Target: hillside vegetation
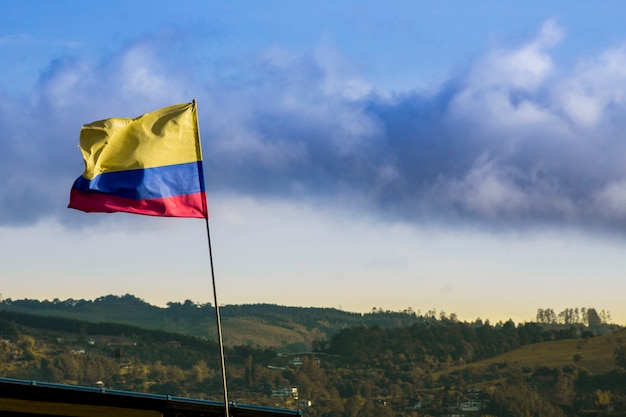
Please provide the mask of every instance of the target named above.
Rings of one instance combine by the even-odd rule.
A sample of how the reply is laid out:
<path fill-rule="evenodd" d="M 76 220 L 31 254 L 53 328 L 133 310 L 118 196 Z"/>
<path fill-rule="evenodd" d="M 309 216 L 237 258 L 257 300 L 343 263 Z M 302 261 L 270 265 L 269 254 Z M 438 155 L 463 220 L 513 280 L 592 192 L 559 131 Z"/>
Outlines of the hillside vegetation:
<path fill-rule="evenodd" d="M 262 347 L 273 347 L 288 351 L 299 351 L 309 349 L 315 340 L 327 338 L 346 327 L 361 325 L 377 325 L 383 327 L 407 326 L 420 320 L 413 312 L 402 312 L 378 311 L 366 314 L 352 313 L 330 308 L 318 308 L 290 307 L 267 304 L 252 304 L 248 305 L 228 305 L 220 307 L 220 313 L 225 345 L 234 346 L 245 344 Z M 91 322 L 107 322 L 127 324 L 148 329 L 154 329 L 216 340 L 215 310 L 211 304 L 197 304 L 188 300 L 183 303 L 171 302 L 164 308 L 151 305 L 129 294 L 122 296 L 109 295 L 92 300 L 15 300 L 7 299 L 0 303 L 0 311 L 18 312 L 46 316 L 71 318 Z"/>
<path fill-rule="evenodd" d="M 560 368 L 570 365 L 574 362 L 577 366 L 594 374 L 602 374 L 615 370 L 615 351 L 626 343 L 626 330 L 621 330 L 614 333 L 595 337 L 582 339 L 578 338 L 539 343 L 527 345 L 506 353 L 466 365 L 471 368 L 486 368 L 499 364 L 505 364 L 510 367 L 529 368 L 548 366 L 555 368 Z"/>
<path fill-rule="evenodd" d="M 317 417 L 521 416 L 626 416 L 626 330 L 602 321 L 599 314 L 584 322 L 569 314 L 566 324 L 553 319 L 530 323 L 460 322 L 453 316 L 407 312 L 394 313 L 377 310 L 365 315 L 326 309 L 287 307 L 259 305 L 225 307 L 226 316 L 238 335 L 225 349 L 230 399 L 242 403 L 304 409 L 304 414 Z M 165 309 L 154 308 L 131 296 L 108 297 L 96 302 L 41 302 L 30 300 L 4 302 L 0 314 L 0 376 L 84 385 L 103 384 L 108 388 L 215 399 L 221 399 L 220 363 L 216 341 L 192 334 L 211 307 L 191 303 L 171 304 Z M 109 301 L 124 312 L 125 322 L 115 322 L 118 312 L 99 317 Z M 130 315 L 140 323 L 152 322 L 152 328 L 130 324 Z M 169 328 L 154 329 L 156 323 L 172 323 Z M 293 340 L 304 347 L 295 354 Z M 82 313 L 90 320 L 78 319 Z"/>

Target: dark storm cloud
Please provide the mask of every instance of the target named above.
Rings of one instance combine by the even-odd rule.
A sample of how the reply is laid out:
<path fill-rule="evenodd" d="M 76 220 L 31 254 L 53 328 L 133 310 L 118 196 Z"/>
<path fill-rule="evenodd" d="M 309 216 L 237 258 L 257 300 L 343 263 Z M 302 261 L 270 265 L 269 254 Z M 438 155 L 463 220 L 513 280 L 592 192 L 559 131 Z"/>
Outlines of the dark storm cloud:
<path fill-rule="evenodd" d="M 535 39 L 513 48 L 493 49 L 458 75 L 429 94 L 417 91 L 387 96 L 348 74 L 334 71 L 333 62 L 310 59 L 273 67 L 274 73 L 264 75 L 271 89 L 235 92 L 230 95 L 235 113 L 225 110 L 228 128 L 215 121 L 211 136 L 215 146 L 208 156 L 212 187 L 228 189 L 233 186 L 249 194 L 300 197 L 347 193 L 369 203 L 383 215 L 411 220 L 432 219 L 480 222 L 516 226 L 556 223 L 620 228 L 626 218 L 626 180 L 623 126 L 625 75 L 621 69 L 626 57 L 624 48 L 610 49 L 572 69 L 558 69 L 549 54 L 561 41 L 561 30 L 551 22 L 546 23 Z M 347 92 L 346 85 L 360 86 Z M 344 77 L 343 82 L 328 77 Z"/>
<path fill-rule="evenodd" d="M 383 92 L 359 77 L 332 47 L 322 45 L 310 54 L 294 55 L 279 48 L 269 48 L 259 59 L 242 62 L 168 62 L 163 56 L 164 42 L 140 41 L 98 65 L 78 61 L 54 62 L 42 78 L 37 93 L 28 105 L 3 98 L 0 121 L 5 137 L 0 144 L 0 172 L 4 185 L 0 193 L 0 223 L 7 224 L 34 222 L 43 217 L 63 215 L 69 186 L 83 168 L 76 146 L 80 124 L 108 116 L 132 117 L 165 105 L 197 98 L 209 192 L 238 193 L 270 198 L 341 201 L 351 210 L 371 210 L 387 218 L 417 221 L 437 219 L 515 225 L 571 224 L 586 227 L 621 228 L 626 222 L 626 148 L 624 139 L 626 104 L 626 48 L 608 49 L 572 68 L 559 68 L 550 55 L 562 39 L 561 29 L 548 21 L 533 40 L 513 47 L 492 48 L 456 76 L 429 91 Z"/>

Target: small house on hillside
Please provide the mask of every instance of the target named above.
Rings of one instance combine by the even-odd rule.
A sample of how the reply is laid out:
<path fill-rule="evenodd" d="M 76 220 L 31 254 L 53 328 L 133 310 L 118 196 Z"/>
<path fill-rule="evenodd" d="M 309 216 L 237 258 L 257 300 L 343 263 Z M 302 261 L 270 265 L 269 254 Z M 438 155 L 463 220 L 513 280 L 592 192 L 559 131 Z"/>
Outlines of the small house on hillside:
<path fill-rule="evenodd" d="M 283 388 L 272 390 L 271 395 L 273 397 L 281 397 L 287 399 L 299 400 L 298 399 L 298 388 L 294 387 L 290 387 L 292 388 Z"/>

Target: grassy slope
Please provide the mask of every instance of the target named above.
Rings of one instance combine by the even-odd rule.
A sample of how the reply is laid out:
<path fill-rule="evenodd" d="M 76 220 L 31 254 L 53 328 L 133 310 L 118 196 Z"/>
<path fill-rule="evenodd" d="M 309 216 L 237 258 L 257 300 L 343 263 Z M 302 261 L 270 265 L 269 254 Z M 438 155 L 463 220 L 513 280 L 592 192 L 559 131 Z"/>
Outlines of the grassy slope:
<path fill-rule="evenodd" d="M 131 306 L 120 302 L 119 308 L 102 308 L 98 306 L 90 305 L 88 309 L 81 309 L 65 311 L 50 309 L 32 309 L 13 306 L 3 308 L 14 312 L 39 315 L 50 317 L 59 317 L 96 322 L 110 322 L 126 324 L 147 329 L 163 330 L 176 333 L 195 336 L 203 336 L 215 340 L 217 333 L 215 317 L 212 313 L 206 318 L 194 320 L 188 320 L 181 318 L 167 317 L 163 308 L 143 305 Z M 292 348 L 298 350 L 310 348 L 313 340 L 326 338 L 328 327 L 322 324 L 309 330 L 304 325 L 277 319 L 275 323 L 269 320 L 251 316 L 222 316 L 221 320 L 222 324 L 224 344 L 228 346 L 248 345 L 264 348 L 275 348 L 288 351 Z"/>
<path fill-rule="evenodd" d="M 600 374 L 605 373 L 615 368 L 614 350 L 626 342 L 626 329 L 615 333 L 586 339 L 564 340 L 540 343 L 524 346 L 520 348 L 492 358 L 467 364 L 465 368 L 486 368 L 492 365 L 505 363 L 509 366 L 533 368 L 543 366 L 554 368 L 559 368 L 566 365 L 575 363 L 573 355 L 580 355 L 580 359 L 575 365 L 586 369 L 593 374 Z M 456 366 L 452 371 L 459 370 Z"/>

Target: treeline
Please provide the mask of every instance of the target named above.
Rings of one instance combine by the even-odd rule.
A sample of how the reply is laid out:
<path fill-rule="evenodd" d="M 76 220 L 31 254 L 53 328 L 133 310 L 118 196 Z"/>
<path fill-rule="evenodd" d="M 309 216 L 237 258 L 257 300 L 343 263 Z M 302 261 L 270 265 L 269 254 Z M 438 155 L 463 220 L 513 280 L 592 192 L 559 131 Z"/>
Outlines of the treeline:
<path fill-rule="evenodd" d="M 368 313 L 349 312 L 332 308 L 286 306 L 263 303 L 254 304 L 226 305 L 220 307 L 220 314 L 223 318 L 252 316 L 273 323 L 295 323 L 310 328 L 318 327 L 321 322 L 330 327 L 341 327 L 360 324 L 388 327 L 409 325 L 419 320 L 419 315 L 410 308 L 400 311 L 394 311 L 374 308 Z M 38 311 L 54 311 L 80 313 L 88 316 L 105 311 L 110 315 L 122 308 L 125 313 L 130 311 L 140 315 L 152 316 L 159 314 L 167 318 L 178 318 L 187 320 L 213 318 L 215 309 L 211 303 L 199 303 L 188 300 L 182 302 L 168 302 L 166 309 L 154 306 L 130 294 L 121 296 L 109 295 L 97 298 L 93 300 L 75 299 L 42 301 L 29 299 L 15 300 L 8 298 L 0 304 L 14 308 Z"/>
<path fill-rule="evenodd" d="M 90 300 L 75 299 L 44 301 L 26 299 L 20 300 L 6 299 L 0 303 L 0 311 L 20 312 L 48 316 L 59 316 L 94 322 L 114 322 L 208 338 L 215 338 L 214 307 L 211 303 L 198 303 L 187 300 L 183 302 L 169 302 L 165 308 L 154 306 L 130 294 L 121 296 L 109 295 Z M 258 304 L 228 305 L 220 307 L 220 313 L 226 328 L 230 319 L 239 319 L 244 318 L 278 327 L 281 331 L 299 326 L 308 332 L 316 331 L 328 339 L 334 334 L 347 327 L 364 326 L 377 326 L 384 328 L 405 327 L 434 320 L 457 320 L 456 314 L 452 313 L 448 315 L 443 311 L 429 310 L 424 313 L 408 308 L 401 311 L 393 311 L 375 307 L 368 313 L 349 312 L 332 308 L 296 307 L 260 303 Z M 581 308 L 568 308 L 557 314 L 552 308 L 538 308 L 535 322 L 544 325 L 580 325 L 588 327 L 601 326 L 611 323 L 610 312 L 583 307 Z"/>
<path fill-rule="evenodd" d="M 557 314 L 550 308 L 543 309 L 541 308 L 537 309 L 536 318 L 537 323 L 548 324 L 577 325 L 581 325 L 595 327 L 611 323 L 611 317 L 608 311 L 602 310 L 598 313 L 595 308 L 577 308 L 567 308 Z"/>
<path fill-rule="evenodd" d="M 52 316 L 61 316 L 95 322 L 103 321 L 124 323 L 146 328 L 161 329 L 201 337 L 215 337 L 214 321 L 215 309 L 211 303 L 198 303 L 188 300 L 181 302 L 169 302 L 165 308 L 154 306 L 130 294 L 122 296 L 108 295 L 91 300 L 75 299 L 44 301 L 27 299 L 19 300 L 6 299 L 0 303 L 0 310 Z M 371 313 L 364 314 L 344 311 L 331 308 L 293 307 L 259 303 L 259 304 L 228 305 L 220 307 L 220 313 L 226 327 L 229 319 L 249 318 L 256 322 L 260 322 L 285 329 L 292 329 L 294 325 L 301 326 L 308 331 L 316 330 L 327 337 L 346 327 L 361 325 L 378 325 L 385 328 L 390 327 L 407 326 L 422 319 L 410 309 L 398 312 L 373 309 Z"/>

